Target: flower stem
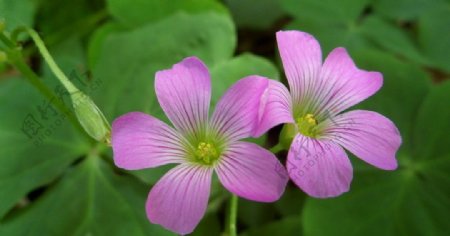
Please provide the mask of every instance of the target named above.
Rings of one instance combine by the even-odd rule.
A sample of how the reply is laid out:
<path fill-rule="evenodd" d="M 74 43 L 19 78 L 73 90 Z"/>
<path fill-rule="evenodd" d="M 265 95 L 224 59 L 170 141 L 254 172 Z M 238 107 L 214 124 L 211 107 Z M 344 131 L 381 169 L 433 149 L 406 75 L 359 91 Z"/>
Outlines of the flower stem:
<path fill-rule="evenodd" d="M 229 207 L 230 211 L 229 218 L 229 235 L 232 236 L 236 236 L 237 234 L 237 230 L 236 223 L 237 219 L 238 201 L 238 197 L 235 195 L 233 193 L 230 199 L 230 203 Z"/>
<path fill-rule="evenodd" d="M 274 153 L 275 154 L 283 150 L 284 148 L 282 144 L 280 143 L 277 144 L 271 148 L 270 147 L 270 152 Z"/>
<path fill-rule="evenodd" d="M 50 68 L 50 69 L 60 81 L 63 85 L 68 91 L 71 94 L 79 91 L 70 81 L 57 65 L 47 49 L 44 43 L 40 37 L 37 33 L 37 32 L 30 28 L 25 28 L 25 30 L 30 36 L 33 40 L 39 51 Z"/>

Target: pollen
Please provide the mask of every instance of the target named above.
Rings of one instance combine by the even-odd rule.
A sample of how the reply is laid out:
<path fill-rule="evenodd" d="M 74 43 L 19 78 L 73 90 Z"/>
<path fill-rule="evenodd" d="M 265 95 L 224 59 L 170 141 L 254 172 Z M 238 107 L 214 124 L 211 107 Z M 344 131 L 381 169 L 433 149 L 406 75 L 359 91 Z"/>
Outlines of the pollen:
<path fill-rule="evenodd" d="M 303 116 L 298 118 L 297 120 L 297 124 L 299 132 L 304 135 L 310 137 L 314 137 L 317 135 L 317 131 L 316 126 L 317 128 L 318 123 L 313 114 L 307 114 Z"/>
<path fill-rule="evenodd" d="M 197 159 L 205 164 L 210 164 L 216 160 L 217 160 L 219 155 L 215 147 L 211 143 L 205 142 L 200 142 L 197 147 L 196 154 Z"/>

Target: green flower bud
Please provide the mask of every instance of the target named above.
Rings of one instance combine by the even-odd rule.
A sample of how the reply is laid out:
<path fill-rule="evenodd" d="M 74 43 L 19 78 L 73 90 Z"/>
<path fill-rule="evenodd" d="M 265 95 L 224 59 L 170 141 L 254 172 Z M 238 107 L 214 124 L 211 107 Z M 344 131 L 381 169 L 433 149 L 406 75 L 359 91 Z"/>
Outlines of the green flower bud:
<path fill-rule="evenodd" d="M 90 136 L 98 141 L 108 141 L 110 133 L 110 126 L 103 114 L 100 110 L 90 98 L 90 97 L 79 91 L 78 92 L 72 93 L 71 96 L 72 101 L 76 116 L 84 129 Z"/>

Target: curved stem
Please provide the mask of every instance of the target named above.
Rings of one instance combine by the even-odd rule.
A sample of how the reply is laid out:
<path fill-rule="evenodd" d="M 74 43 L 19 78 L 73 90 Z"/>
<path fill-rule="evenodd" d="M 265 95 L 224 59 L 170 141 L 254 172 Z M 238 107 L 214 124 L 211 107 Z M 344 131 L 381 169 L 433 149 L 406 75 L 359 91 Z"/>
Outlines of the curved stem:
<path fill-rule="evenodd" d="M 58 66 L 50 54 L 41 38 L 40 37 L 37 33 L 37 32 L 30 28 L 25 28 L 25 29 L 33 40 L 44 59 L 47 63 L 49 65 L 50 69 L 60 81 L 68 91 L 71 94 L 79 91 L 70 81 Z"/>
<path fill-rule="evenodd" d="M 229 224 L 229 235 L 232 236 L 236 236 L 237 234 L 237 229 L 236 225 L 237 215 L 238 201 L 238 197 L 235 195 L 233 193 L 230 199 L 230 205 Z"/>

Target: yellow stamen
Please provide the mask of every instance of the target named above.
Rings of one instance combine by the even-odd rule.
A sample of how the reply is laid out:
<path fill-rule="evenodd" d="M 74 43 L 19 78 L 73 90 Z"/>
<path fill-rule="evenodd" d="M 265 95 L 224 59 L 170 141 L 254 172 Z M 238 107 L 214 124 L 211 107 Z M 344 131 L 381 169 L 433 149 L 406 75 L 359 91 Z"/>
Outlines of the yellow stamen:
<path fill-rule="evenodd" d="M 297 119 L 297 125 L 300 133 L 306 136 L 310 137 L 314 137 L 317 135 L 317 131 L 316 128 L 318 123 L 313 114 L 307 114 Z"/>
<path fill-rule="evenodd" d="M 205 163 L 206 164 L 211 164 L 211 162 L 216 160 L 218 158 L 218 154 L 217 151 L 213 145 L 209 143 L 205 142 L 200 142 L 198 145 L 196 153 L 197 159 Z"/>

